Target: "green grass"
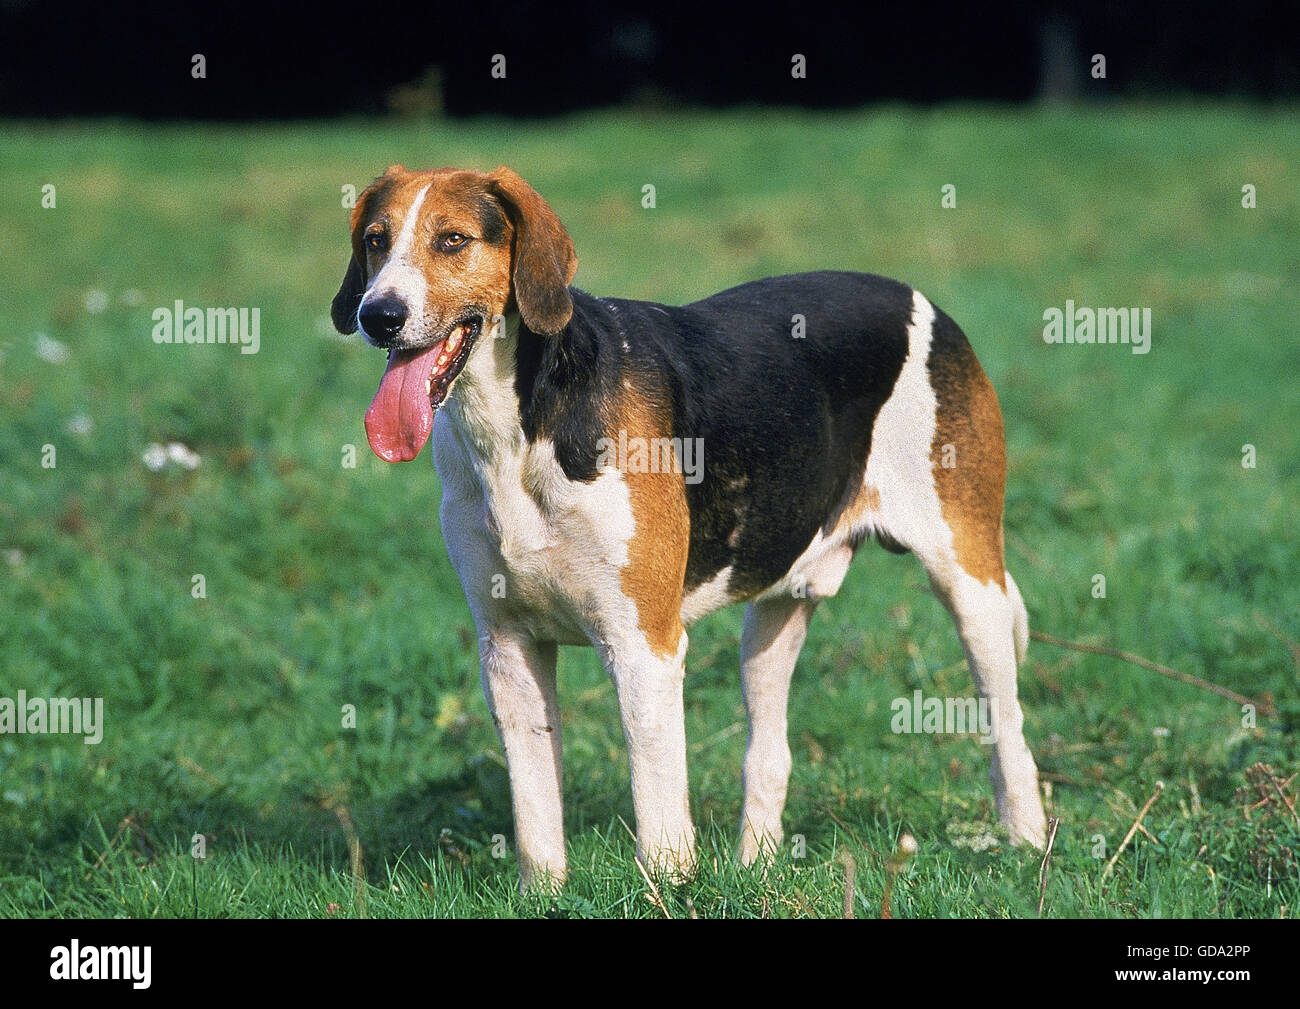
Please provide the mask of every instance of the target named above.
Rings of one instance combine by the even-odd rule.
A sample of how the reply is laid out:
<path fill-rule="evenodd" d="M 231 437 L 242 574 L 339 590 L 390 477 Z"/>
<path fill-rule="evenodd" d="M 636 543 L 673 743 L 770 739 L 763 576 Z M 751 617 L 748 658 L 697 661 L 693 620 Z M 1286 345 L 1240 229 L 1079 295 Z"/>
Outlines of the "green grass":
<path fill-rule="evenodd" d="M 1111 659 L 1034 645 L 1020 677 L 1028 734 L 1062 820 L 1043 907 L 1045 916 L 1294 916 L 1298 899 L 1298 824 L 1275 804 L 1243 816 L 1245 771 L 1260 760 L 1285 777 L 1300 769 L 1298 678 L 1300 441 L 1300 204 L 1300 124 L 1293 109 L 1164 104 L 1018 112 L 980 107 L 828 114 L 755 111 L 657 116 L 613 112 L 547 123 L 366 123 L 258 128 L 6 123 L 0 161 L 5 322 L 0 338 L 0 696 L 103 696 L 107 726 L 99 746 L 60 736 L 0 735 L 0 916 L 318 916 L 359 914 L 345 831 L 330 804 L 346 807 L 364 852 L 366 914 L 660 916 L 632 859 L 627 765 L 612 688 L 589 650 L 561 650 L 571 884 L 556 902 L 517 894 L 514 857 L 493 858 L 494 834 L 513 838 L 506 778 L 478 682 L 472 624 L 437 528 L 437 484 L 426 462 L 391 468 L 370 455 L 360 423 L 383 366 L 379 353 L 331 336 L 327 310 L 349 254 L 341 186 L 362 187 L 388 163 L 516 167 L 560 212 L 580 252 L 578 284 L 592 292 L 679 302 L 767 274 L 818 268 L 865 269 L 913 282 L 963 325 L 1000 394 L 1009 434 L 1008 555 L 1038 630 L 1124 648 L 1278 706 L 1247 728 L 1235 703 Z M 889 702 L 914 690 L 957 696 L 972 689 L 954 632 L 915 562 L 871 548 L 861 553 L 839 597 L 819 609 L 795 679 L 790 718 L 794 765 L 783 857 L 765 874 L 741 870 L 731 858 L 744 736 L 737 667 L 738 609 L 694 627 L 686 681 L 692 804 L 704 851 L 696 880 L 661 891 L 672 916 L 839 915 L 845 851 L 857 861 L 857 914 L 878 914 L 887 854 L 905 829 L 921 848 L 893 891 L 895 916 L 1033 916 L 1038 900 L 1039 856 L 1000 845 L 975 852 L 961 838 L 995 825 L 985 751 L 970 737 L 892 735 Z M 150 312 L 175 301 L 261 307 L 261 352 L 152 344 Z M 1086 306 L 1150 306 L 1154 349 L 1045 345 L 1042 312 L 1069 299 Z M 177 440 L 202 454 L 197 470 L 144 468 L 146 445 Z M 1104 865 L 1159 779 L 1167 786 L 1105 885 Z M 41 359 L 40 334 L 67 346 L 65 364 Z M 196 865 L 188 854 L 193 833 L 208 836 L 208 858 Z M 956 185 L 957 209 L 940 208 L 940 186 Z M 1258 187 L 1258 209 L 1240 207 L 1244 183 Z M 356 705 L 357 729 L 340 729 L 342 705 Z M 641 209 L 643 184 L 657 186 L 657 209 Z M 40 209 L 44 184 L 57 186 L 57 208 Z M 207 599 L 191 597 L 193 574 L 206 576 Z M 1242 468 L 1242 445 L 1255 445 L 1258 467 Z M 357 446 L 356 469 L 340 465 L 345 444 Z M 68 431 L 75 415 L 90 417 L 90 434 Z M 1093 575 L 1107 576 L 1106 598 L 1092 597 Z M 107 295 L 103 311 L 86 310 L 90 291 Z"/>

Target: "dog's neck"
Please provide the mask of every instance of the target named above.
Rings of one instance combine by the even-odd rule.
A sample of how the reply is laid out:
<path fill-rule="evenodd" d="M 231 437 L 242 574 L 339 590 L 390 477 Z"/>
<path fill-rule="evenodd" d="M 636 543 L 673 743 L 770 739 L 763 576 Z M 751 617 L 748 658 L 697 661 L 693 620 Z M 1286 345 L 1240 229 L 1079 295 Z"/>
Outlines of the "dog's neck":
<path fill-rule="evenodd" d="M 515 310 L 506 315 L 500 336 L 493 337 L 491 328 L 481 336 L 454 385 L 442 412 L 480 471 L 528 456 L 532 448 L 546 444 L 570 479 L 590 480 L 596 478 L 599 439 L 608 433 L 608 407 L 625 381 L 617 361 L 603 357 L 590 317 L 591 311 L 605 311 L 597 300 L 571 288 L 575 300 L 572 318 L 561 333 L 545 336 L 530 331 Z M 601 320 L 621 334 L 616 318 Z"/>
<path fill-rule="evenodd" d="M 491 463 L 504 453 L 513 454 L 521 450 L 526 440 L 521 420 L 520 403 L 516 387 L 517 359 L 521 322 L 519 313 L 512 308 L 498 328 L 489 326 L 481 336 L 451 392 L 444 408 L 466 446 L 482 462 Z"/>

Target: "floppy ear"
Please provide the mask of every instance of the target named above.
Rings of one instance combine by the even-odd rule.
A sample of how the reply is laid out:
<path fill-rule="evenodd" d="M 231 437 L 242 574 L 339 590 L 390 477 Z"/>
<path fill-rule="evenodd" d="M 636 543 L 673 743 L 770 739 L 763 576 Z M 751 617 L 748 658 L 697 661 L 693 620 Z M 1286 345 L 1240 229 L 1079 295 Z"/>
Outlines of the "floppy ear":
<path fill-rule="evenodd" d="M 541 196 L 511 169 L 502 166 L 489 175 L 489 188 L 502 202 L 515 229 L 515 243 L 512 276 L 515 300 L 524 323 L 535 333 L 554 336 L 562 331 L 572 317 L 573 303 L 567 287 L 576 272 L 577 261 L 572 242 L 558 217 Z"/>
<path fill-rule="evenodd" d="M 336 330 L 344 334 L 352 334 L 358 330 L 358 310 L 365 288 L 365 272 L 354 254 L 350 259 L 340 288 L 331 305 L 331 317 Z"/>

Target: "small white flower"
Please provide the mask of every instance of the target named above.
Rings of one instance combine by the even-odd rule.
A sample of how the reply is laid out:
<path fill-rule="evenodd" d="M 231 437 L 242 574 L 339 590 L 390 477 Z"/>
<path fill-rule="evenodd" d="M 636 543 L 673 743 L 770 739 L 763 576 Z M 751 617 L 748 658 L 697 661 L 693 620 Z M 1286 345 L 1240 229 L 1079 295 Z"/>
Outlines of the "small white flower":
<path fill-rule="evenodd" d="M 1162 739 L 1170 736 L 1171 731 L 1168 727 L 1158 726 L 1152 729 L 1152 733 L 1154 737 Z"/>
<path fill-rule="evenodd" d="M 151 443 L 142 454 L 142 458 L 147 468 L 154 472 L 158 472 L 166 465 L 167 459 L 167 455 L 166 451 L 162 445 L 157 443 Z"/>
<path fill-rule="evenodd" d="M 105 311 L 109 304 L 109 298 L 106 292 L 98 289 L 91 289 L 86 292 L 84 298 L 84 303 L 86 311 L 90 314 L 99 314 Z"/>
<path fill-rule="evenodd" d="M 67 421 L 66 428 L 69 433 L 80 435 L 89 435 L 93 429 L 93 420 L 87 415 L 83 414 L 79 414 L 72 417 Z"/>
<path fill-rule="evenodd" d="M 141 290 L 133 288 L 123 292 L 120 297 L 123 304 L 129 307 L 137 307 L 144 303 L 145 295 Z"/>
<path fill-rule="evenodd" d="M 4 551 L 3 555 L 6 561 L 10 566 L 15 567 L 21 566 L 25 559 L 25 554 L 21 549 L 15 548 L 11 548 Z"/>
<path fill-rule="evenodd" d="M 193 470 L 200 464 L 201 457 L 182 443 L 178 442 L 170 442 L 166 448 L 166 458 L 177 463 L 185 468 Z"/>
<path fill-rule="evenodd" d="M 58 365 L 66 362 L 70 355 L 65 344 L 48 336 L 41 332 L 37 337 L 37 355 L 43 360 L 49 363 Z"/>

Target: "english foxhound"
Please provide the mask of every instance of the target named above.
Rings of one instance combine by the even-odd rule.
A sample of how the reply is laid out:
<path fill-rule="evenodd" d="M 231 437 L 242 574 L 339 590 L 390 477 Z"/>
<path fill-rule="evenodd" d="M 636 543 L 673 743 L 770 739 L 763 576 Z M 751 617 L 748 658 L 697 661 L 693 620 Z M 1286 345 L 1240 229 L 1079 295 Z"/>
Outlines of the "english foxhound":
<path fill-rule="evenodd" d="M 681 307 L 590 295 L 570 286 L 577 263 L 570 236 L 545 200 L 511 169 L 411 171 L 393 165 L 362 194 L 351 214 L 352 255 L 331 312 L 336 327 L 389 351 L 387 367 L 364 421 L 371 447 L 385 461 L 412 461 L 432 434 L 445 540 L 478 630 L 483 688 L 507 758 L 522 885 L 563 882 L 566 872 L 561 789 L 561 719 L 556 690 L 557 645 L 593 645 L 615 685 L 629 756 L 639 859 L 674 876 L 692 872 L 696 841 L 689 808 L 683 697 L 686 626 L 725 605 L 745 601 L 740 668 L 749 727 L 738 855 L 748 864 L 780 843 L 791 756 L 787 741 L 787 688 L 815 606 L 838 591 L 855 550 L 872 535 L 891 551 L 915 551 L 955 622 L 979 693 L 998 714 L 991 773 L 1000 817 L 1014 842 L 1044 843 L 1045 825 L 1034 760 L 1024 738 L 1015 674 L 1029 638 L 1026 609 L 1003 556 L 1004 435 L 997 397 L 959 327 L 920 293 L 896 281 L 861 273 L 823 272 L 760 279 Z M 705 453 L 697 469 L 680 465 L 694 448 Z"/>

